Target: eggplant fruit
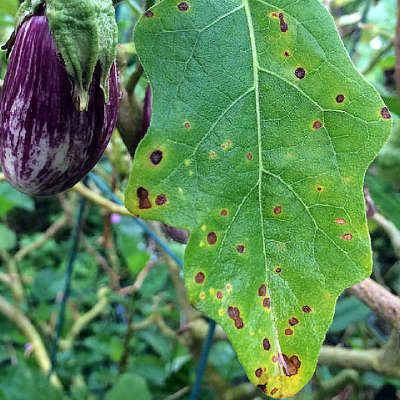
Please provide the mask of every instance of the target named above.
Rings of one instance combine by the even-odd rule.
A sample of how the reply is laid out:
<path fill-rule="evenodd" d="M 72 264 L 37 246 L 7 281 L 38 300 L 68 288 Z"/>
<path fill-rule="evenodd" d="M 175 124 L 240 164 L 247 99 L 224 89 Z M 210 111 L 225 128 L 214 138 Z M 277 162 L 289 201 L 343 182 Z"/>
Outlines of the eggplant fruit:
<path fill-rule="evenodd" d="M 89 92 L 89 103 L 87 111 L 78 111 L 74 104 L 72 93 L 72 85 L 62 60 L 59 56 L 45 15 L 31 16 L 19 27 L 5 78 L 0 101 L 0 159 L 2 168 L 7 180 L 17 189 L 27 194 L 40 196 L 56 194 L 71 187 L 84 177 L 98 162 L 106 148 L 116 123 L 120 97 L 117 68 L 114 60 L 111 68 L 109 82 L 109 101 L 105 105 L 104 94 L 100 86 L 101 66 L 97 62 Z"/>

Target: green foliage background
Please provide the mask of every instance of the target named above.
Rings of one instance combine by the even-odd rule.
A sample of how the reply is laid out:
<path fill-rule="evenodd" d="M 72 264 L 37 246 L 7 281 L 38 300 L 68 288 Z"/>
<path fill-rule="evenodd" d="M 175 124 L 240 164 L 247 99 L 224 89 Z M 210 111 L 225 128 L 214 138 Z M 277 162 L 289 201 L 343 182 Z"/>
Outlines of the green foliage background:
<path fill-rule="evenodd" d="M 127 285 L 132 283 L 149 259 L 155 260 L 156 266 L 149 274 L 139 292 L 129 301 L 115 294 L 99 317 L 83 330 L 70 349 L 57 352 L 57 372 L 65 387 L 65 393 L 52 388 L 31 354 L 26 338 L 4 317 L 0 316 L 0 399 L 13 400 L 34 399 L 126 399 L 135 394 L 135 399 L 164 399 L 193 383 L 197 361 L 187 346 L 156 324 L 137 331 L 129 341 L 129 362 L 122 376 L 118 370 L 124 350 L 124 339 L 126 331 L 126 317 L 124 310 L 132 310 L 134 323 L 140 324 L 155 313 L 160 314 L 167 326 L 174 331 L 179 330 L 181 316 L 179 300 L 167 267 L 147 236 L 128 218 L 123 217 L 120 222 L 111 224 L 112 248 L 104 247 L 104 240 L 108 234 L 110 216 L 103 213 L 98 207 L 92 205 L 86 211 L 84 233 L 87 243 L 110 262 L 117 263 Z M 20 272 L 26 278 L 25 286 L 29 300 L 25 310 L 45 339 L 46 345 L 50 349 L 56 313 L 60 307 L 56 299 L 63 287 L 70 246 L 71 226 L 67 224 L 40 248 L 28 254 L 19 265 Z M 5 182 L 0 184 L 0 249 L 12 253 L 35 242 L 51 224 L 63 217 L 64 211 L 59 198 L 32 199 L 18 193 Z M 384 97 L 397 122 L 400 109 L 393 82 L 394 54 L 393 48 L 389 48 L 371 68 L 371 61 L 394 38 L 396 0 L 382 0 L 372 4 L 367 21 L 373 29 L 363 29 L 354 60 L 359 71 L 368 70 L 366 76 Z M 326 344 L 337 344 L 356 349 L 371 349 L 388 341 L 388 326 L 355 298 L 344 295 L 339 301 L 334 320 L 326 339 Z M 93 257 L 81 241 L 72 286 L 71 300 L 68 307 L 64 334 L 72 326 L 77 311 L 80 315 L 91 309 L 98 301 L 98 289 L 110 284 L 108 277 L 99 269 L 98 260 Z M 374 250 L 374 278 L 389 287 L 396 293 L 400 293 L 399 264 L 388 239 L 382 230 L 371 222 L 369 226 Z M 127 82 L 137 60 L 132 40 L 133 28 L 144 6 L 142 2 L 126 0 L 117 9 L 120 46 L 127 64 L 122 77 L 123 83 Z M 214 342 L 210 357 L 210 364 L 222 388 L 246 382 L 245 374 L 228 341 Z M 382 176 L 376 176 L 376 169 L 372 167 L 367 182 L 378 209 L 400 227 L 400 200 L 398 187 L 391 181 L 384 181 Z M 360 373 L 356 384 L 344 391 L 348 399 L 379 399 L 383 390 L 400 393 L 400 381 L 367 372 Z M 338 0 L 333 2 L 334 16 L 348 50 L 354 45 L 356 25 L 367 2 L 363 0 Z M 106 156 L 96 169 L 111 180 L 113 170 L 116 184 L 122 192 L 127 184 L 127 162 L 110 164 L 117 152 L 124 161 L 130 157 L 116 136 Z M 328 382 L 341 371 L 334 367 L 319 366 L 313 380 L 296 398 L 315 400 L 324 382 Z M 3 44 L 12 32 L 13 17 L 17 8 L 17 0 L 0 0 L 0 40 Z M 201 391 L 201 400 L 219 399 L 216 389 L 207 378 Z M 70 192 L 61 200 L 75 212 L 78 198 Z M 136 89 L 136 94 L 142 101 L 147 81 L 143 76 Z M 0 52 L 0 79 L 4 78 L 7 63 L 5 53 Z M 0 283 L 0 293 L 7 298 L 12 298 L 7 284 Z M 171 242 L 171 246 L 182 258 L 184 246 Z M 256 393 L 248 398 L 260 398 L 262 394 Z M 328 393 L 324 398 L 334 397 L 337 393 Z M 6 267 L 1 263 L 0 272 Z M 187 392 L 181 398 L 188 398 Z M 385 400 L 393 398 L 386 395 Z"/>

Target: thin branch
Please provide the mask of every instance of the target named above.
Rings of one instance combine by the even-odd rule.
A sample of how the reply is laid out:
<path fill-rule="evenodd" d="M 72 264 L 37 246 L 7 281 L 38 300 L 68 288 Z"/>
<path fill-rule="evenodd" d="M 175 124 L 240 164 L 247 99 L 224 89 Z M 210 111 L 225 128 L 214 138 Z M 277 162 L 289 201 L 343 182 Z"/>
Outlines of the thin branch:
<path fill-rule="evenodd" d="M 382 215 L 378 213 L 375 213 L 372 218 L 385 232 L 388 236 L 390 240 L 393 247 L 393 249 L 397 257 L 400 259 L 400 232 L 394 224 Z"/>
<path fill-rule="evenodd" d="M 362 371 L 368 371 L 398 379 L 400 379 L 400 366 L 391 364 L 386 362 L 385 353 L 383 349 L 380 350 L 376 349 L 368 350 L 348 349 L 332 346 L 323 346 L 319 356 L 319 363 L 326 365 L 334 365 L 343 368 L 350 368 Z"/>
<path fill-rule="evenodd" d="M 63 350 L 67 350 L 71 348 L 75 340 L 83 329 L 98 316 L 102 313 L 105 308 L 109 303 L 108 296 L 108 288 L 101 288 L 98 292 L 98 302 L 88 311 L 77 319 L 70 330 L 65 340 L 60 341 L 60 346 Z"/>
<path fill-rule="evenodd" d="M 0 272 L 0 282 L 5 283 L 3 284 L 11 285 L 13 281 L 14 279 L 15 281 L 15 276 Z M 21 278 L 22 282 L 30 284 L 33 282 L 33 278 L 29 276 L 21 276 L 20 274 L 20 280 Z"/>
<path fill-rule="evenodd" d="M 51 364 L 49 356 L 42 340 L 38 332 L 28 317 L 21 311 L 17 308 L 11 305 L 5 298 L 0 295 L 0 312 L 18 327 L 21 332 L 25 335 L 31 345 L 32 345 L 33 353 L 37 361 L 39 366 L 44 373 L 48 374 L 51 368 Z M 62 386 L 56 374 L 52 373 L 50 378 L 51 383 L 56 387 L 62 388 Z"/>
<path fill-rule="evenodd" d="M 15 259 L 10 256 L 6 250 L 0 250 L 0 256 L 4 261 L 6 265 L 8 273 L 11 280 L 10 283 L 10 287 L 16 304 L 22 304 L 25 300 L 25 293 L 23 285 L 20 276 Z"/>
<path fill-rule="evenodd" d="M 134 331 L 138 331 L 146 329 L 152 325 L 156 323 L 157 323 L 158 317 L 157 313 L 154 313 L 149 316 L 143 321 L 138 323 L 132 322 L 131 325 L 131 329 Z"/>
<path fill-rule="evenodd" d="M 400 328 L 400 298 L 394 295 L 386 289 L 371 279 L 369 278 L 361 282 L 348 289 L 348 291 L 359 299 L 371 309 L 394 327 Z"/>
<path fill-rule="evenodd" d="M 380 49 L 370 61 L 368 65 L 362 72 L 364 75 L 371 71 L 378 63 L 381 59 L 387 52 L 391 50 L 394 45 L 394 41 L 393 40 L 389 40 L 389 42 L 381 49 Z"/>
<path fill-rule="evenodd" d="M 104 208 L 110 212 L 110 213 L 114 213 L 119 214 L 125 216 L 135 217 L 124 207 L 116 204 L 106 199 L 102 196 L 98 194 L 94 191 L 86 187 L 83 184 L 79 183 L 71 189 L 87 199 L 91 202 L 96 204 Z"/>
<path fill-rule="evenodd" d="M 190 386 L 186 386 L 175 393 L 167 397 L 165 400 L 177 400 L 181 398 L 187 394 L 190 390 L 191 388 Z"/>
<path fill-rule="evenodd" d="M 126 296 L 139 291 L 143 283 L 143 282 L 152 268 L 156 265 L 156 261 L 149 261 L 144 268 L 142 268 L 135 281 L 132 285 L 122 288 L 119 290 L 119 294 L 123 296 Z"/>
<path fill-rule="evenodd" d="M 17 263 L 21 261 L 28 254 L 36 250 L 45 244 L 48 240 L 56 235 L 59 230 L 63 228 L 66 224 L 69 219 L 65 215 L 57 221 L 46 230 L 36 241 L 31 244 L 21 248 L 15 255 L 14 258 Z"/>
<path fill-rule="evenodd" d="M 330 398 L 332 394 L 336 393 L 350 384 L 359 384 L 360 377 L 358 372 L 353 369 L 344 369 L 331 379 L 319 382 L 319 389 L 316 393 L 312 399 L 315 400 L 324 400 Z"/>
<path fill-rule="evenodd" d="M 186 322 L 191 322 L 201 315 L 201 314 L 192 307 L 188 301 L 187 292 L 186 288 L 182 279 L 180 276 L 180 270 L 176 263 L 169 257 L 162 252 L 161 256 L 166 265 L 169 270 L 172 281 L 176 291 L 179 304 L 186 318 Z"/>

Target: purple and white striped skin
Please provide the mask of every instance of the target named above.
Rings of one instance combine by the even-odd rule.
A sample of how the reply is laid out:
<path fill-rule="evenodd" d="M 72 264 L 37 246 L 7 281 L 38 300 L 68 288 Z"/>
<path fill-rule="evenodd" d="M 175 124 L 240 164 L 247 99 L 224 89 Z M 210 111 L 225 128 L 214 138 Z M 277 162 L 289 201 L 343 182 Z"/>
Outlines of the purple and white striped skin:
<path fill-rule="evenodd" d="M 117 69 L 114 63 L 111 69 L 110 80 L 109 102 L 105 105 L 103 93 L 99 85 L 100 79 L 99 63 L 96 68 L 90 90 L 90 99 L 88 111 L 80 112 L 74 107 L 72 96 L 72 87 L 62 62 L 57 54 L 55 45 L 45 16 L 34 16 L 27 21 L 19 29 L 2 90 L 0 104 L 0 159 L 3 171 L 8 181 L 17 189 L 30 195 L 52 195 L 70 188 L 87 174 L 96 164 L 105 150 L 110 139 L 116 122 L 120 96 Z"/>

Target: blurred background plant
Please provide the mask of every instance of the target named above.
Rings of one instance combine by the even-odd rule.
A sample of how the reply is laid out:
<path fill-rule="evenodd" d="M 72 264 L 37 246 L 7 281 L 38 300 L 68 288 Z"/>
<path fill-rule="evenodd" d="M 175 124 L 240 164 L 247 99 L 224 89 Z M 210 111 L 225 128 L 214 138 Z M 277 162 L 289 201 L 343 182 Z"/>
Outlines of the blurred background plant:
<path fill-rule="evenodd" d="M 171 229 L 156 223 L 140 224 L 121 206 L 112 201 L 111 195 L 122 198 L 135 149 L 142 136 L 142 110 L 147 82 L 135 53 L 133 30 L 137 20 L 151 2 L 123 0 L 116 7 L 119 35 L 118 59 L 124 96 L 121 105 L 117 127 L 107 152 L 88 181 L 57 197 L 33 199 L 19 193 L 0 177 L 0 399 L 12 400 L 93 399 L 115 400 L 133 398 L 137 400 L 162 399 L 188 399 L 194 382 L 202 344 L 207 334 L 208 322 L 188 304 L 178 264 L 183 255 L 185 245 L 170 240 Z M 328 333 L 315 377 L 296 398 L 303 400 L 333 399 L 342 400 L 361 399 L 390 400 L 399 398 L 400 390 L 400 248 L 400 160 L 399 127 L 400 105 L 395 82 L 396 0 L 327 0 L 323 2 L 333 15 L 346 46 L 356 65 L 377 88 L 390 108 L 395 122 L 392 138 L 368 173 L 366 195 L 374 256 L 373 279 L 348 290 L 339 300 L 334 321 Z M 217 326 L 199 399 L 260 399 L 265 397 L 249 384 L 232 348 L 221 329 Z M 0 0 L 0 42 L 5 43 L 13 29 L 13 18 L 18 6 L 18 0 Z M 6 71 L 7 61 L 4 52 L 0 52 L 0 88 Z M 186 233 L 172 231 L 172 235 L 184 240 Z M 168 245 L 168 255 L 160 245 L 160 240 Z M 112 192 L 105 194 L 104 186 Z"/>

